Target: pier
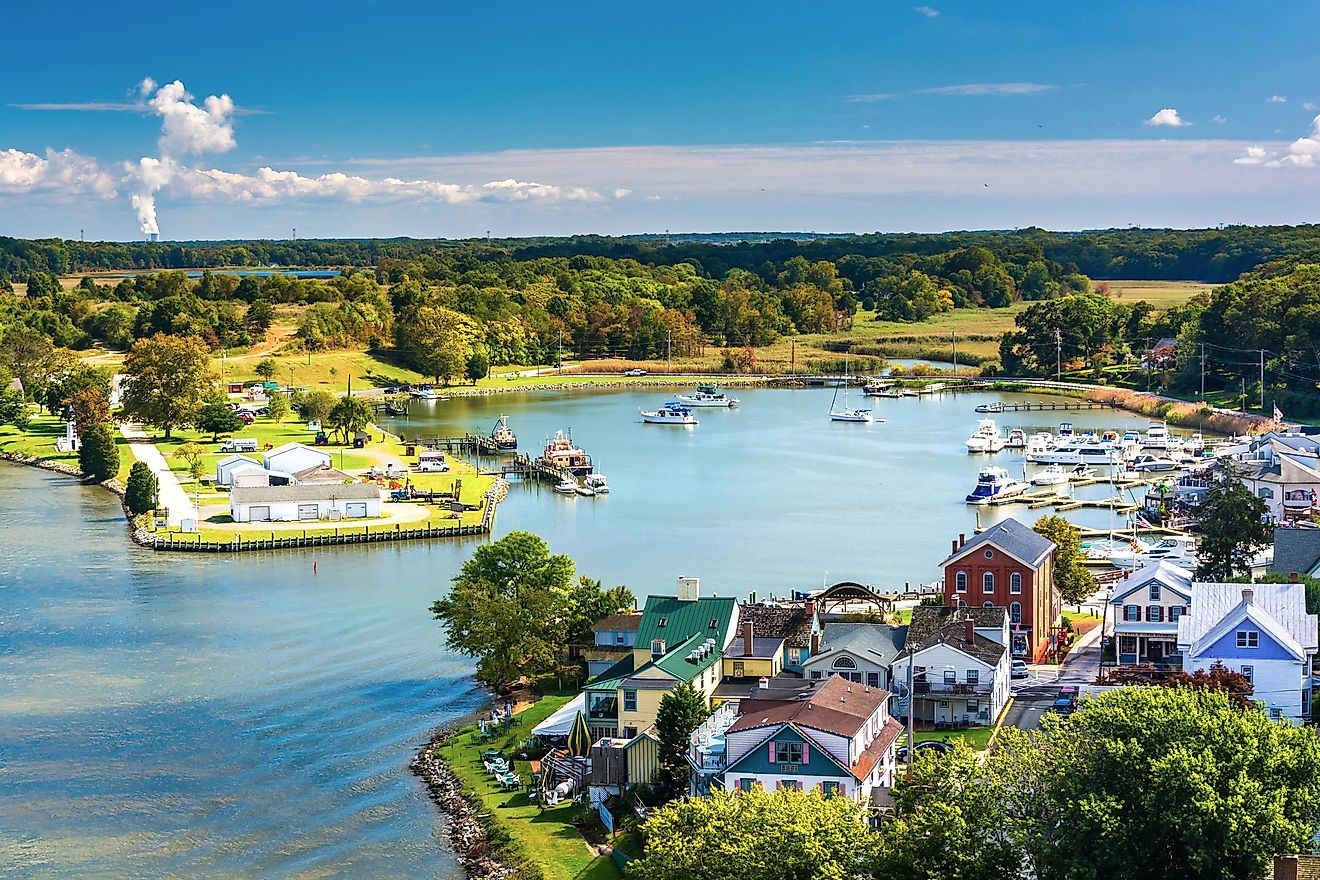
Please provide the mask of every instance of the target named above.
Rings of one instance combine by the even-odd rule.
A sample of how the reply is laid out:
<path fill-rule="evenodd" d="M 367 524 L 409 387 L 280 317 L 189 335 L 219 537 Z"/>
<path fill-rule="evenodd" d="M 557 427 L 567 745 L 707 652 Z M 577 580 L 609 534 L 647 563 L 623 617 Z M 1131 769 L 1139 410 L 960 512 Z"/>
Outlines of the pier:
<path fill-rule="evenodd" d="M 415 438 L 409 439 L 399 438 L 407 446 L 419 446 L 437 450 L 442 449 L 448 453 L 486 455 L 498 455 L 506 451 L 500 449 L 494 440 L 487 436 L 469 433 L 461 437 L 434 438 Z"/>
<path fill-rule="evenodd" d="M 1117 409 L 1113 404 L 1075 399 L 1070 400 L 1045 402 L 1035 401 L 1016 403 L 999 403 L 994 408 L 984 411 L 988 414 L 1003 412 L 1034 411 L 1069 411 Z"/>
<path fill-rule="evenodd" d="M 503 463 L 501 467 L 501 474 L 505 477 L 517 476 L 527 479 L 540 479 L 558 483 L 565 480 L 572 480 L 576 481 L 577 477 L 568 469 L 551 465 L 539 459 L 533 459 L 529 455 L 519 454 L 509 461 Z"/>

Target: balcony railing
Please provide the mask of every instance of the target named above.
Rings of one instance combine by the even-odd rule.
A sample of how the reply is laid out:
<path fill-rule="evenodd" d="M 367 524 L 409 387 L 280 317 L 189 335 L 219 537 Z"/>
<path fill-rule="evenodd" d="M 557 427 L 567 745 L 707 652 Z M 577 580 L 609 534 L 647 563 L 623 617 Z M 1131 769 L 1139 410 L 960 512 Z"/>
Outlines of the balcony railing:
<path fill-rule="evenodd" d="M 914 682 L 914 690 L 917 695 L 930 694 L 976 695 L 992 694 L 993 689 L 993 682 L 932 682 L 919 680 Z"/>

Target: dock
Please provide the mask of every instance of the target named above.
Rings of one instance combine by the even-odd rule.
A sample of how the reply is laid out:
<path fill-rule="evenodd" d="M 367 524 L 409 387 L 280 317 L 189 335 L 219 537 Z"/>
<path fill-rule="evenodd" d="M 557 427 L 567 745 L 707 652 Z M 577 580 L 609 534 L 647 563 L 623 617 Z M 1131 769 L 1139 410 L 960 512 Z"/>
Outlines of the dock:
<path fill-rule="evenodd" d="M 503 452 L 489 436 L 469 433 L 460 437 L 400 438 L 405 445 L 420 446 L 436 450 L 443 450 L 449 453 L 483 455 L 498 455 Z"/>
<path fill-rule="evenodd" d="M 506 478 L 515 476 L 527 479 L 537 479 L 551 481 L 558 483 L 565 480 L 572 480 L 576 482 L 577 478 L 569 469 L 548 464 L 540 459 L 533 459 L 530 455 L 518 454 L 512 460 L 504 462 L 501 467 L 501 474 Z"/>
<path fill-rule="evenodd" d="M 984 414 L 1025 411 L 1071 411 L 1113 409 L 1118 409 L 1113 404 L 1075 399 L 1048 402 L 1036 401 L 1017 403 L 1001 403 L 994 409 L 988 411 Z"/>

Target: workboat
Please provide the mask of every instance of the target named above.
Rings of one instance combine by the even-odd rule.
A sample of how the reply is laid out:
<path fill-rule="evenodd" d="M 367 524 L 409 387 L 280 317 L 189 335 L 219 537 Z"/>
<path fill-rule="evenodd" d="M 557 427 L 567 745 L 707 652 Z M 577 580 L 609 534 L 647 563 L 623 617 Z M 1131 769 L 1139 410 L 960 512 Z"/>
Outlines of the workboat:
<path fill-rule="evenodd" d="M 1135 456 L 1128 464 L 1129 469 L 1139 472 L 1162 472 L 1176 470 L 1180 467 L 1179 463 L 1170 458 L 1147 453 L 1142 453 Z"/>
<path fill-rule="evenodd" d="M 1167 449 L 1169 444 L 1169 436 L 1167 428 L 1164 423 L 1152 423 L 1147 430 L 1143 442 L 1145 448 L 1158 450 Z"/>
<path fill-rule="evenodd" d="M 502 451 L 513 451 L 517 449 L 517 438 L 508 426 L 508 416 L 501 414 L 498 419 L 489 436 L 490 440 L 494 442 L 497 448 Z"/>
<path fill-rule="evenodd" d="M 698 421 L 687 406 L 675 406 L 669 403 L 655 410 L 638 409 L 644 423 L 653 424 L 663 424 L 693 426 L 697 425 Z"/>
<path fill-rule="evenodd" d="M 966 440 L 966 448 L 973 453 L 983 452 L 992 453 L 1001 451 L 1005 445 L 1005 439 L 999 432 L 994 419 L 983 419 L 978 421 L 977 430 Z"/>
<path fill-rule="evenodd" d="M 576 480 L 565 478 L 558 483 L 553 490 L 557 493 L 567 495 L 578 495 L 579 485 Z"/>
<path fill-rule="evenodd" d="M 843 399 L 842 406 L 838 406 L 839 386 L 835 387 L 834 396 L 829 414 L 831 421 L 862 423 L 870 423 L 874 421 L 871 409 L 849 408 L 847 399 L 849 394 L 848 381 L 848 365 L 847 356 L 845 356 L 845 376 L 842 383 L 843 391 Z"/>
<path fill-rule="evenodd" d="M 1031 484 L 1039 486 L 1052 486 L 1066 484 L 1070 479 L 1068 472 L 1059 464 L 1050 464 L 1030 478 Z"/>
<path fill-rule="evenodd" d="M 979 505 L 989 504 L 992 499 L 1004 498 L 1021 494 L 1031 488 L 1028 483 L 1013 478 L 1006 469 L 999 467 L 982 468 L 978 474 L 976 486 L 971 494 L 965 497 L 966 504 Z"/>
<path fill-rule="evenodd" d="M 1027 436 L 1023 430 L 1019 428 L 1012 428 L 1008 433 L 1005 443 L 1005 448 L 1014 449 L 1022 449 L 1026 447 L 1027 443 Z"/>
<path fill-rule="evenodd" d="M 422 400 L 429 400 L 434 401 L 448 399 L 431 386 L 421 386 L 410 391 L 412 397 Z"/>
<path fill-rule="evenodd" d="M 1118 450 L 1111 445 L 1098 441 L 1075 440 L 1042 452 L 1030 452 L 1026 457 L 1027 461 L 1037 464 L 1115 464 L 1119 457 Z"/>
<path fill-rule="evenodd" d="M 1002 413 L 1004 410 L 1004 404 L 1001 402 L 994 402 L 979 405 L 975 407 L 975 412 L 980 413 Z"/>
<path fill-rule="evenodd" d="M 593 467 L 589 455 L 573 444 L 571 433 L 566 436 L 564 431 L 557 430 L 554 439 L 548 440 L 539 462 L 553 467 L 566 469 L 575 476 L 583 476 L 592 473 Z"/>
<path fill-rule="evenodd" d="M 610 488 L 607 483 L 606 478 L 603 474 L 594 473 L 586 476 L 583 480 L 583 485 L 593 491 L 595 495 L 609 494 Z"/>
<path fill-rule="evenodd" d="M 679 400 L 685 407 L 733 407 L 738 405 L 739 399 L 727 395 L 714 384 L 704 383 L 698 385 L 696 391 L 689 395 L 680 395 Z"/>

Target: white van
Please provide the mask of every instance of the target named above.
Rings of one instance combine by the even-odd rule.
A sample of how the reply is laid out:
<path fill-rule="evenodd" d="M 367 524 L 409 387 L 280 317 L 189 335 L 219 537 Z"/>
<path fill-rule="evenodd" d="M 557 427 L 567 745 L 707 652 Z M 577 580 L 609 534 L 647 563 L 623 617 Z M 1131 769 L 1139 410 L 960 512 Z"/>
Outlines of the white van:
<path fill-rule="evenodd" d="M 233 438 L 224 442 L 220 447 L 220 452 L 256 452 L 258 448 L 258 441 L 254 438 Z"/>

